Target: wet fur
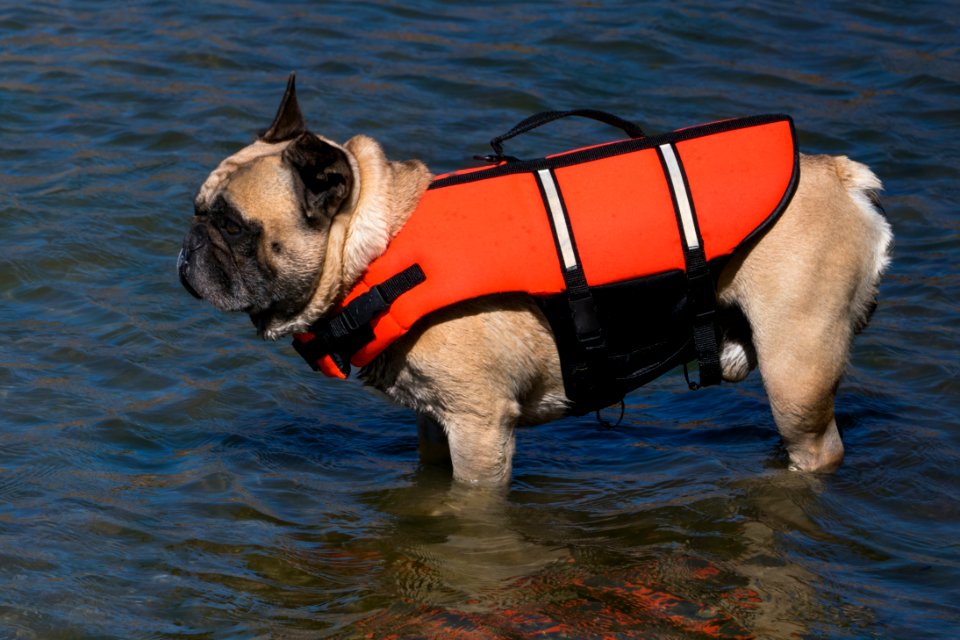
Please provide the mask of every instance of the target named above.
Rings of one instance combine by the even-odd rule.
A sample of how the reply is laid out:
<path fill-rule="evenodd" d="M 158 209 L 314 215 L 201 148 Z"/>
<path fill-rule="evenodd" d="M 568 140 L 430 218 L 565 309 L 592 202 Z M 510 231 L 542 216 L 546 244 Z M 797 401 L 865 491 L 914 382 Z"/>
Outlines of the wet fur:
<path fill-rule="evenodd" d="M 793 470 L 830 471 L 839 466 L 844 453 L 834 415 L 834 396 L 847 361 L 853 335 L 865 326 L 876 300 L 879 277 L 888 264 L 892 233 L 876 205 L 880 182 L 867 167 L 843 157 L 801 156 L 799 187 L 780 220 L 732 258 L 720 276 L 718 294 L 723 341 L 721 361 L 725 381 L 741 381 L 753 368 L 759 368 Z M 451 460 L 455 479 L 469 484 L 504 485 L 510 477 L 515 425 L 542 423 L 563 416 L 567 405 L 556 347 L 546 320 L 530 297 L 507 294 L 461 303 L 425 318 L 360 373 L 365 382 L 418 413 L 421 454 L 426 461 Z M 432 177 L 422 162 L 390 162 L 374 140 L 360 135 L 341 145 L 316 137 L 342 153 L 351 176 L 351 190 L 327 218 L 304 222 L 302 189 L 285 148 L 297 141 L 257 142 L 225 160 L 209 177 L 197 196 L 198 209 L 224 197 L 261 233 L 257 256 L 271 303 L 247 310 L 265 337 L 275 339 L 306 328 L 333 308 L 405 223 Z M 194 253 L 182 260 L 181 274 L 192 289 L 203 279 L 194 265 L 201 261 Z M 195 219 L 190 233 L 217 233 L 208 221 Z M 303 282 L 311 283 L 307 296 L 301 291 Z M 216 290 L 203 296 L 216 303 Z"/>

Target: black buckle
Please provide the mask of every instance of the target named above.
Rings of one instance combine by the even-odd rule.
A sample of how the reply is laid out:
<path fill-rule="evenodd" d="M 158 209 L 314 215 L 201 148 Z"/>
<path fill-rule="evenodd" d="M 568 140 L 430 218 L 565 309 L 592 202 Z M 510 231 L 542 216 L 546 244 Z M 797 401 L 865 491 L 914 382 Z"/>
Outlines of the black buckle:
<path fill-rule="evenodd" d="M 294 339 L 293 346 L 298 353 L 307 363 L 313 371 L 320 371 L 318 361 L 328 355 L 334 363 L 345 376 L 349 376 L 351 369 L 349 358 L 344 357 L 331 343 L 327 333 L 313 333 L 313 338 L 308 340 Z"/>
<path fill-rule="evenodd" d="M 342 316 L 349 331 L 352 332 L 367 324 L 378 314 L 386 310 L 389 306 L 378 285 L 356 298 L 345 307 Z"/>
<path fill-rule="evenodd" d="M 390 305 L 402 294 L 425 281 L 425 274 L 417 263 L 354 298 L 335 317 L 317 320 L 308 330 L 314 337 L 308 340 L 294 339 L 294 347 L 313 369 L 317 371 L 316 360 L 328 355 L 346 376 L 350 374 L 350 358 L 366 344 L 374 340 L 375 336 L 370 324 L 374 318 L 389 309 Z"/>
<path fill-rule="evenodd" d="M 597 315 L 597 311 L 593 297 L 590 293 L 568 295 L 568 303 L 571 311 L 575 333 L 581 343 L 588 343 L 602 339 L 602 329 Z"/>
<path fill-rule="evenodd" d="M 326 350 L 318 347 L 319 338 L 315 333 L 313 338 L 308 340 L 298 339 L 293 340 L 292 345 L 297 352 L 307 363 L 313 371 L 318 371 L 319 367 L 317 364 L 317 360 L 324 355 L 326 355 Z"/>

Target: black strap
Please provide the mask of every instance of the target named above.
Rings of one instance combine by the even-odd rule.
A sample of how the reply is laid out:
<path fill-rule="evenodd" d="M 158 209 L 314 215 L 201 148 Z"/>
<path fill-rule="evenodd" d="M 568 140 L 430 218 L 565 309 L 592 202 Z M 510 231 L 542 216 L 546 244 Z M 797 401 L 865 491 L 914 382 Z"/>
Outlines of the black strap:
<path fill-rule="evenodd" d="M 587 352 L 600 351 L 605 347 L 603 334 L 594 299 L 585 278 L 582 267 L 578 265 L 576 269 L 563 271 L 569 308 L 571 313 L 574 331 L 578 341 Z"/>
<path fill-rule="evenodd" d="M 329 355 L 344 375 L 349 375 L 351 358 L 357 351 L 375 338 L 370 324 L 373 319 L 384 312 L 404 293 L 425 281 L 425 275 L 419 264 L 414 264 L 367 291 L 348 303 L 340 313 L 332 317 L 319 320 L 310 327 L 309 331 L 315 337 L 310 340 L 294 340 L 294 347 L 315 371 L 318 367 L 316 363 L 320 358 Z"/>
<path fill-rule="evenodd" d="M 715 288 L 712 275 L 706 261 L 702 246 L 686 252 L 688 288 L 693 319 L 693 332 L 694 344 L 698 359 L 700 378 L 699 384 L 688 380 L 689 389 L 696 390 L 702 387 L 720 384 L 722 379 L 719 350 L 719 327 L 717 321 L 717 308 Z"/>
<path fill-rule="evenodd" d="M 486 158 L 491 161 L 502 160 L 507 158 L 503 153 L 503 142 L 516 136 L 548 123 L 565 117 L 576 116 L 593 119 L 621 129 L 631 138 L 642 138 L 645 134 L 639 126 L 632 122 L 606 112 L 590 109 L 577 109 L 564 111 L 548 111 L 535 114 L 521 121 L 506 133 L 491 139 L 490 144 L 495 153 L 493 157 Z"/>
<path fill-rule="evenodd" d="M 425 275 L 418 264 L 414 264 L 364 293 L 353 300 L 345 307 L 341 313 L 328 320 L 320 320 L 329 326 L 332 336 L 338 339 L 348 336 L 369 323 L 378 315 L 386 311 L 389 307 L 399 296 L 425 280 Z"/>
<path fill-rule="evenodd" d="M 565 285 L 565 296 L 568 309 L 568 323 L 575 340 L 571 350 L 570 369 L 563 374 L 569 398 L 595 395 L 593 371 L 601 370 L 606 353 L 606 342 L 596 305 L 582 266 L 575 238 L 561 190 L 552 171 L 544 170 L 536 173 L 545 211 L 555 240 L 558 262 Z M 568 258 L 564 257 L 564 243 L 568 243 Z M 548 192 L 556 197 L 551 198 Z"/>
<path fill-rule="evenodd" d="M 695 390 L 705 386 L 719 384 L 722 380 L 719 353 L 719 329 L 716 316 L 717 305 L 715 284 L 705 254 L 697 220 L 696 210 L 689 189 L 681 158 L 672 144 L 664 145 L 658 150 L 664 175 L 669 186 L 676 213 L 678 228 L 684 250 L 685 267 L 692 320 L 693 339 L 700 370 L 700 383 L 693 383 L 687 378 L 689 388 Z M 692 225 L 692 229 L 685 228 L 684 216 L 682 212 L 681 201 L 689 208 L 687 226 Z M 688 241 L 690 231 L 696 234 L 696 242 Z M 671 156 L 674 172 L 672 176 L 667 156 Z"/>
<path fill-rule="evenodd" d="M 596 409 L 596 419 L 601 429 L 607 430 L 615 428 L 621 424 L 625 414 L 625 401 L 622 397 L 619 402 L 620 408 L 619 416 L 616 422 L 612 424 L 607 420 L 601 416 L 601 409 Z"/>

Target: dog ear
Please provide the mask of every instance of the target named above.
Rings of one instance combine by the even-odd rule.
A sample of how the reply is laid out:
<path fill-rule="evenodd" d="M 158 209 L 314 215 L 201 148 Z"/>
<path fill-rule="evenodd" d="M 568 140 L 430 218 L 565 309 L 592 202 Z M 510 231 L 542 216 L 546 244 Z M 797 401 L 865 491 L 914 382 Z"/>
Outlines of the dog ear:
<path fill-rule="evenodd" d="M 345 152 L 310 133 L 306 132 L 297 137 L 283 152 L 283 159 L 290 164 L 299 176 L 304 187 L 305 214 L 311 222 L 327 219 L 337 214 L 345 202 L 349 199 L 353 185 L 353 173 Z"/>
<path fill-rule="evenodd" d="M 288 79 L 286 90 L 273 122 L 267 130 L 261 132 L 258 136 L 261 141 L 269 143 L 275 143 L 293 139 L 306 131 L 305 121 L 297 100 L 295 84 L 295 73 L 291 73 Z"/>

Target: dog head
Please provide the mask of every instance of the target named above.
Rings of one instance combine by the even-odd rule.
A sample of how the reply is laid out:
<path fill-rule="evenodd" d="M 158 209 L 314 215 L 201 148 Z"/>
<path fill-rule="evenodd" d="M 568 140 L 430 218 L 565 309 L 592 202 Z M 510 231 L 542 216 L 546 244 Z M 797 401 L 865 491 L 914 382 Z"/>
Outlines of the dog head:
<path fill-rule="evenodd" d="M 337 301 L 385 247 L 414 207 L 431 176 L 419 162 L 388 162 L 378 144 L 368 138 L 358 135 L 343 146 L 308 131 L 296 97 L 295 78 L 292 74 L 273 123 L 250 145 L 224 160 L 209 176 L 196 196 L 194 215 L 177 263 L 181 283 L 194 296 L 207 300 L 220 310 L 248 312 L 261 334 L 271 339 L 306 328 Z"/>

